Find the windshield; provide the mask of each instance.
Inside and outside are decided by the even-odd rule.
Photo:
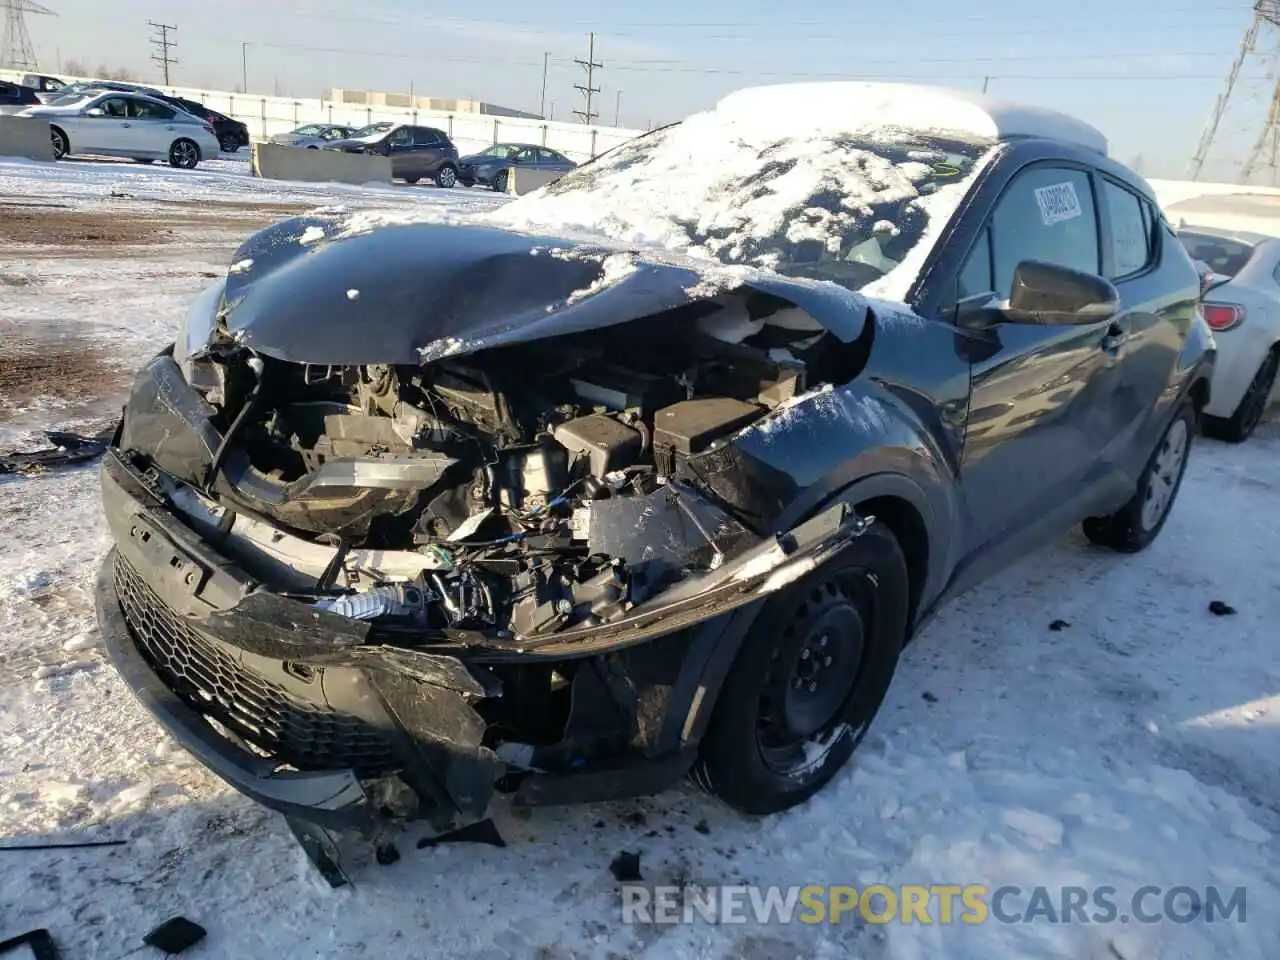
[[[507,145],[495,145],[479,153],[480,156],[490,157],[505,158],[516,152],[519,148]]]
[[[884,128],[852,132],[818,125],[780,130],[776,121],[724,117],[712,110],[626,143],[533,194],[488,216],[512,226],[600,234],[622,242],[654,244],[726,263],[763,267],[788,275],[830,280],[855,290],[887,277],[920,244],[932,222],[945,224],[967,189],[969,175],[995,142],[975,135],[961,140],[930,131]],[[901,299],[911,282],[900,277],[869,292]],[[900,273],[918,271],[918,262]]]
[[[352,139],[359,139],[385,132],[394,125],[390,122],[378,122],[356,130],[351,136]]]
[[[1217,274],[1234,278],[1248,263],[1255,249],[1251,244],[1233,239],[1195,232],[1184,228],[1178,231],[1178,237],[1192,259],[1203,261]]]

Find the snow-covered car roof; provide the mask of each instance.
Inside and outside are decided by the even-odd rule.
[[[994,98],[974,92],[924,85],[862,81],[785,84],[749,88],[732,93],[718,101],[716,112],[726,116],[755,117],[781,127],[811,130],[837,128],[852,132],[895,127],[1001,140],[1030,137],[1062,140],[1107,154],[1108,142],[1101,132],[1081,120],[1057,111]]]

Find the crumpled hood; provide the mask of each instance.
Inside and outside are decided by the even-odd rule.
[[[410,364],[623,323],[677,307],[741,285],[792,301],[843,341],[856,339],[866,319],[866,300],[844,288],[752,270],[736,272],[717,264],[665,262],[662,252],[524,234],[487,226],[434,223],[393,224],[359,232],[344,217],[312,215],[283,221],[251,237],[237,252],[227,280],[222,311],[228,332],[248,348],[279,359],[316,364]]]

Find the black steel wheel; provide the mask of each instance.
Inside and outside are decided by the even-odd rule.
[[[841,769],[865,734],[888,689],[908,627],[910,587],[905,559],[890,529],[874,524],[828,564],[770,598],[747,633],[719,696],[693,771],[694,780],[735,808],[754,815],[777,812],[807,800]]]

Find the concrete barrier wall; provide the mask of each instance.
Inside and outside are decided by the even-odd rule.
[[[390,158],[325,150],[312,150],[267,143],[254,143],[251,163],[254,176],[276,180],[315,182],[336,182],[354,184],[377,183],[390,183],[393,177]]]
[[[17,157],[45,161],[54,161],[50,128],[48,121],[31,118],[0,116],[0,156]]]
[[[515,195],[522,195],[533,191],[546,184],[558,179],[564,175],[562,171],[547,171],[512,167],[507,181],[507,193]]]

